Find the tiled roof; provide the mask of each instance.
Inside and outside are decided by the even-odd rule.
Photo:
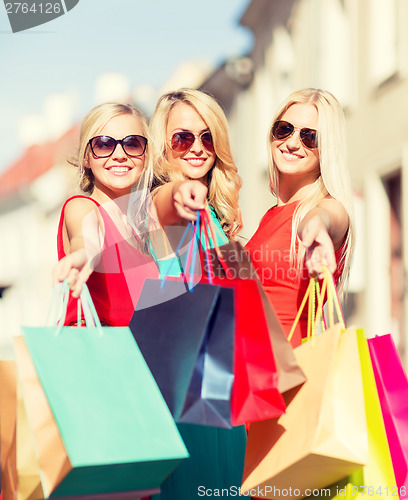
[[[46,143],[31,146],[26,150],[22,156],[0,175],[0,198],[12,195],[35,180],[58,163],[65,161],[74,150],[78,142],[79,132],[79,126],[74,126],[59,138],[55,141],[50,141]]]

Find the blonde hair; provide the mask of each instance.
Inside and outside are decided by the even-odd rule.
[[[146,118],[139,110],[132,105],[119,103],[108,102],[99,105],[93,108],[85,117],[82,122],[80,130],[79,148],[77,154],[68,161],[79,169],[79,187],[85,193],[92,194],[94,187],[95,180],[91,169],[87,168],[86,164],[90,151],[89,140],[97,135],[104,126],[113,118],[120,115],[133,115],[139,122],[142,129],[142,134],[148,139],[148,143],[145,153],[145,170],[149,169],[147,160],[149,143],[149,130]],[[147,171],[147,175],[142,176],[144,183],[151,181],[152,174]]]
[[[148,218],[150,191],[152,184],[153,174],[148,160],[150,137],[148,124],[144,114],[131,104],[108,102],[99,105],[93,108],[85,117],[82,122],[80,130],[79,148],[77,153],[68,161],[79,169],[79,187],[85,193],[92,194],[95,182],[94,176],[91,169],[86,166],[90,151],[89,140],[97,135],[108,122],[113,118],[122,115],[132,115],[139,123],[142,130],[142,135],[148,139],[145,154],[145,159],[143,172],[135,186],[131,189],[139,192],[137,200],[137,207],[133,207],[132,219],[132,226],[139,237],[141,241],[142,250],[148,254],[148,248],[146,222]]]
[[[272,128],[274,123],[281,118],[290,107],[295,104],[312,104],[318,112],[318,145],[320,169],[320,175],[311,186],[309,192],[296,208],[292,222],[291,253],[292,262],[297,262],[299,272],[303,264],[306,249],[299,244],[296,256],[296,246],[298,242],[297,232],[299,224],[306,214],[328,195],[341,202],[347,211],[349,218],[349,226],[344,244],[344,249],[339,266],[344,268],[339,280],[339,291],[343,287],[349,273],[354,242],[354,214],[351,185],[347,162],[345,119],[343,110],[339,102],[330,92],[312,88],[307,88],[291,93],[283,103],[273,119],[268,135],[268,154],[270,187],[273,194],[278,195],[279,189],[279,181],[278,170],[273,160],[272,153]]]
[[[209,173],[208,192],[208,202],[215,210],[224,231],[229,239],[233,239],[242,227],[242,220],[238,204],[239,190],[243,186],[232,157],[229,141],[227,119],[221,107],[213,97],[202,91],[191,89],[183,88],[176,91],[162,95],[159,100],[150,123],[150,130],[153,140],[149,162],[151,162],[155,177],[158,183],[162,183],[185,179],[184,175],[173,167],[166,157],[166,137],[167,125],[170,113],[174,106],[181,102],[190,106],[202,117],[212,135],[216,157],[214,165]]]

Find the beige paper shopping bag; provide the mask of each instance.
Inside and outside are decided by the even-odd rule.
[[[326,268],[321,294],[317,281],[312,278],[292,329],[293,330],[304,306],[309,300],[309,331],[311,339],[295,349],[295,357],[308,378],[298,392],[286,395],[287,411],[281,418],[252,424],[249,432],[242,486],[244,490],[256,487],[264,488],[262,496],[266,498],[278,498],[288,495],[292,498],[302,498],[311,494],[313,490],[329,486],[367,463],[368,457],[367,425],[365,409],[362,372],[356,328],[345,329],[344,321],[332,276]],[[323,302],[326,290],[328,294],[328,312],[330,327],[320,334],[316,335],[317,326],[323,313]],[[340,322],[334,326],[334,305]],[[314,307],[316,292],[318,300],[317,312]]]
[[[265,488],[264,498],[278,498],[286,495],[291,487],[291,498],[301,498],[307,495],[307,489],[318,489],[334,483],[360,467],[367,462],[367,429],[361,371],[356,334],[354,328],[341,332],[341,326],[337,325],[309,342],[295,349],[295,356],[308,379],[288,403],[286,413],[279,418],[252,424],[249,432],[242,487],[245,490],[257,487]]]
[[[9,360],[0,360],[0,438],[1,444],[0,448],[1,452],[1,458],[2,470],[8,459],[12,446],[16,423],[16,370],[15,361]]]
[[[16,455],[17,475],[17,483],[18,487],[17,494],[17,500],[36,500],[44,498],[43,491],[41,486],[40,471],[36,456],[33,442],[25,408],[21,393],[21,386],[18,384],[17,393],[17,439],[16,443],[17,449]]]
[[[0,419],[1,461],[1,472],[3,496],[3,500],[15,500],[17,493],[16,447],[16,411],[17,407],[16,396],[16,368],[15,361],[9,360],[0,360]]]
[[[21,386],[22,394],[30,420],[31,433],[27,438],[34,442],[37,449],[37,457],[33,456],[38,472],[41,468],[44,492],[47,496],[53,490],[72,468],[60,434],[29,353],[22,337],[15,337],[14,344],[18,366],[18,378]],[[18,426],[18,443],[20,431],[20,420]]]

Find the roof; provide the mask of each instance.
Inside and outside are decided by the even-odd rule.
[[[57,140],[41,144],[32,145],[26,150],[22,156],[0,175],[0,199],[14,194],[20,191],[20,189],[28,185],[49,170],[58,163],[65,162],[74,149],[78,142],[79,132],[79,124],[70,129]]]

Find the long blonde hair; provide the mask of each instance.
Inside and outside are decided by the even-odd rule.
[[[79,169],[79,187],[85,193],[92,194],[94,188],[95,180],[91,169],[86,167],[86,162],[90,153],[89,140],[97,135],[102,128],[113,118],[120,115],[133,115],[139,122],[142,129],[142,133],[148,140],[148,142],[145,153],[145,170],[148,170],[149,128],[145,116],[136,108],[133,105],[120,103],[108,102],[99,105],[93,108],[84,118],[81,125],[78,152],[68,161]],[[152,173],[143,176],[143,182],[151,182]]]
[[[343,110],[339,102],[330,92],[312,88],[307,88],[291,93],[283,103],[273,119],[268,135],[268,151],[270,187],[273,194],[277,196],[279,192],[279,179],[278,170],[273,160],[272,153],[272,128],[274,123],[281,118],[290,107],[295,104],[309,104],[314,105],[318,113],[318,143],[320,170],[320,175],[310,187],[309,192],[296,208],[292,222],[291,251],[292,262],[296,262],[299,272],[303,265],[305,250],[303,245],[298,244],[297,230],[300,222],[306,214],[328,195],[341,202],[347,211],[349,218],[349,226],[344,244],[344,249],[339,265],[343,270],[338,285],[341,290],[349,274],[352,252],[354,244],[354,214],[351,185],[347,162],[345,119]]]
[[[142,130],[142,135],[148,139],[145,154],[145,159],[143,172],[138,181],[132,190],[138,191],[139,195],[137,199],[137,207],[133,207],[132,220],[132,225],[135,231],[139,236],[142,243],[143,250],[147,252],[147,231],[145,227],[148,214],[148,207],[149,197],[153,176],[151,166],[148,160],[150,139],[148,123],[143,113],[131,104],[108,102],[99,105],[93,108],[85,117],[82,122],[80,130],[79,148],[77,153],[68,162],[79,169],[79,187],[85,193],[92,194],[94,189],[95,181],[94,176],[91,169],[86,166],[90,151],[89,140],[97,135],[107,123],[111,119],[120,115],[132,115],[139,123]]]
[[[172,166],[166,156],[166,133],[169,116],[171,111],[176,104],[183,103],[192,107],[201,117],[208,127],[212,135],[216,157],[215,163],[209,173],[208,196],[209,203],[215,210],[224,231],[228,238],[233,239],[242,227],[242,221],[238,203],[239,190],[242,184],[232,157],[229,141],[227,120],[221,107],[214,98],[204,92],[193,89],[182,88],[174,92],[170,92],[161,96],[158,102],[150,123],[150,130],[153,141],[149,160],[151,163],[157,183],[162,183],[185,179],[184,175]]]

